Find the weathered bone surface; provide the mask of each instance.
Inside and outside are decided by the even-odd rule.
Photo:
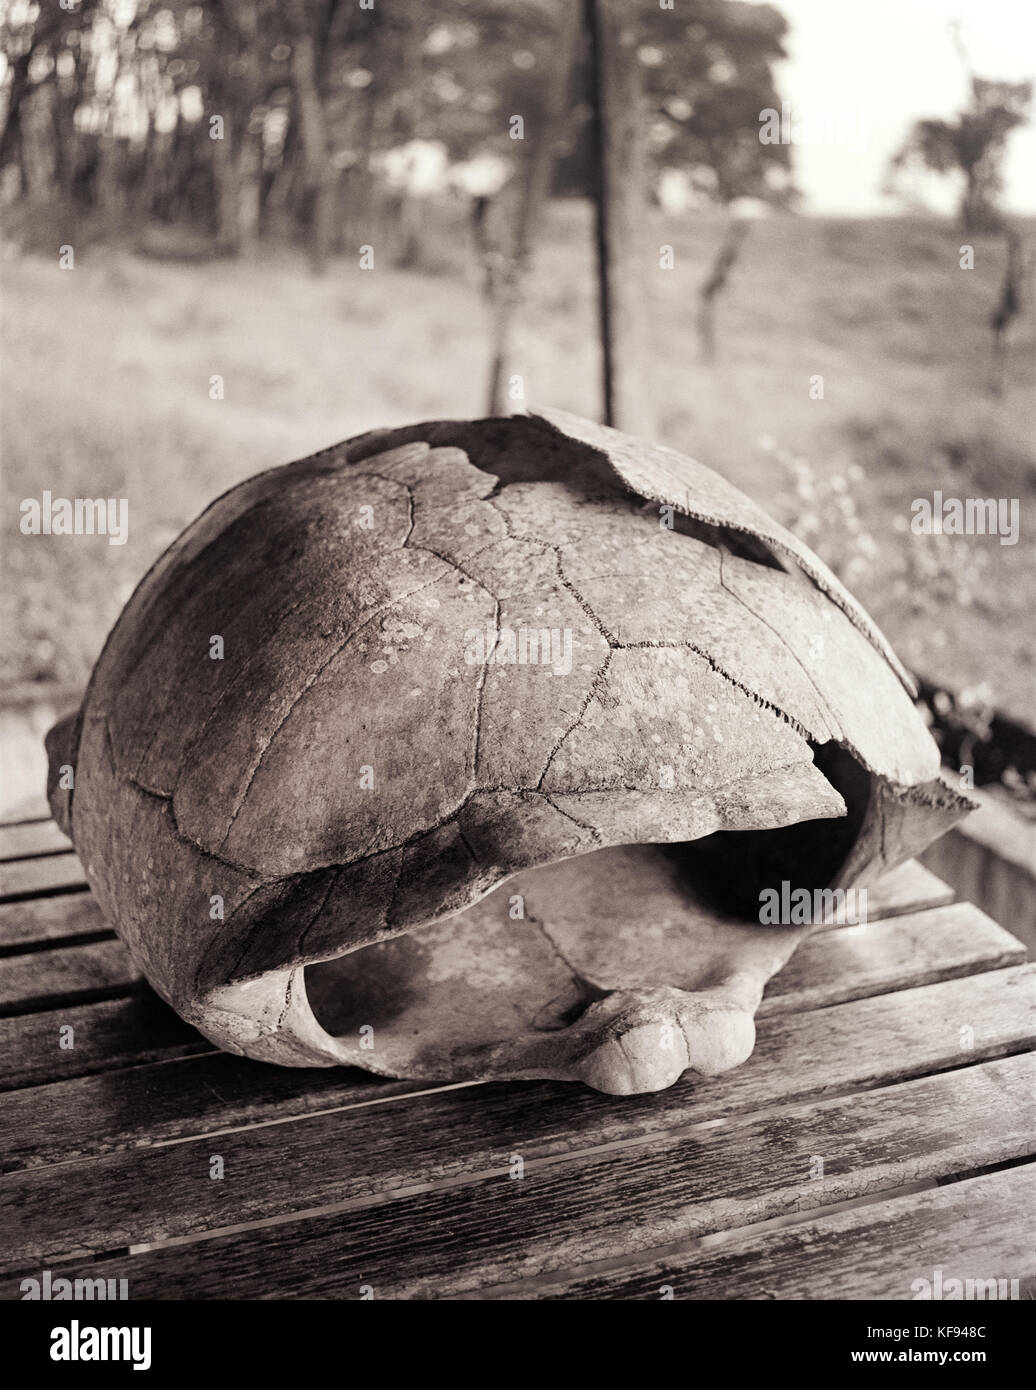
[[[79,712],[49,734],[51,807],[74,841],[100,905],[159,994],[220,1047],[286,1065],[356,1064],[383,1074],[431,1079],[557,1077],[624,1094],[668,1086],[688,1067],[716,1073],[749,1056],[761,991],[809,927],[759,925],[762,888],[862,885],[920,849],[969,809],[938,777],[938,753],[913,703],[910,682],[879,632],[820,560],[715,473],[682,456],[557,412],[505,420],[435,423],[369,434],[250,480],[221,497],[181,535],[140,584],[108,639]]]

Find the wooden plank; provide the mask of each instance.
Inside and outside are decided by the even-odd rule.
[[[444,1088],[413,1081],[388,1080],[350,1067],[300,1069],[276,1067],[224,1053],[210,1051],[7,1093],[0,1114],[0,1172],[60,1163],[123,1150],[357,1106],[380,1103],[390,1098]]]
[[[181,1019],[148,989],[127,998],[72,1006],[19,1017],[0,1018],[0,1091],[9,1092],[58,1080],[215,1050],[212,1045]]]
[[[515,1106],[513,1093],[502,1115],[485,1087],[356,1111],[344,1130],[339,1116],[326,1116],[53,1169],[13,1174],[0,1184],[7,1268],[34,1268],[53,1259],[207,1230],[399,1190],[418,1180],[461,1178],[465,1183],[338,1213],[104,1262],[106,1276],[128,1276],[133,1297],[343,1297],[370,1283],[377,1297],[439,1297],[653,1248],[1023,1157],[1033,1147],[1032,1055],[1000,1060],[851,1097],[794,1108],[743,1126],[713,1127],[604,1151],[571,1153],[574,1137],[562,1124],[553,1134],[541,1108]],[[223,1178],[210,1179],[213,1155],[223,1159]],[[534,1163],[548,1153],[568,1156],[568,1162]],[[517,1155],[525,1162],[523,1177],[511,1178]]]
[[[770,986],[759,1017],[822,1006],[1019,962],[1025,955],[1019,943],[973,908],[962,904],[926,913],[869,925],[857,935],[846,929],[826,931],[807,941]],[[148,1015],[131,1007],[113,1015],[109,1007],[98,1014],[99,1028],[91,1028],[91,1008],[80,1008],[75,1019],[87,1041],[82,1049],[57,1053],[51,1046],[39,1047],[37,1035],[41,1027],[48,1038],[56,1034],[59,1022],[48,1017],[38,1025],[28,1018],[0,1024],[0,1090],[68,1078],[104,1069],[102,1042],[110,1047],[112,1068],[157,1059],[169,1054],[149,1032]],[[112,971],[101,987],[108,993],[136,985],[132,966],[116,941],[103,943]],[[15,988],[25,989],[29,998],[38,998],[42,952],[20,970]],[[185,1032],[194,1045],[184,1049],[182,1036],[175,1041],[172,1056],[209,1049],[190,1029]],[[96,959],[83,965],[82,975],[97,965]],[[75,973],[74,956],[65,964]]]
[[[770,982],[759,1016],[828,1006],[835,1003],[1019,963],[1025,958],[1024,946],[975,907],[961,903],[854,928],[824,929],[805,941],[782,972]],[[110,939],[33,954],[31,962],[19,957],[0,958],[0,1010],[27,1012],[35,1008],[54,1007],[80,993],[103,991],[108,995],[139,985],[140,976],[120,943]],[[84,909],[78,899],[72,906],[76,914]]]
[[[769,1106],[898,1081],[1021,1050],[1036,1043],[1036,963],[841,1005],[822,1012],[780,1015],[762,1022],[753,1058],[733,1072],[709,1079],[689,1074],[664,1094],[625,1101],[617,1113],[634,1125],[674,1128],[711,1119],[754,1113]],[[274,1068],[225,1054],[212,1054],[60,1082],[7,1096],[0,1114],[0,1153],[6,1171],[58,1163],[125,1149],[374,1102],[409,1091],[434,1088],[416,1083],[388,1083],[347,1068],[302,1070]],[[594,1142],[580,1088],[546,1083],[536,1089],[536,1104],[550,1113],[550,1124],[580,1127],[585,1143]],[[524,1107],[533,1097],[522,1089]]]
[[[26,822],[45,820],[50,817],[50,809],[45,792],[42,788],[32,794],[19,800],[16,806],[10,808],[0,815],[0,824],[5,825],[21,824]]]
[[[81,863],[75,853],[65,853],[36,858],[13,860],[0,866],[0,902],[46,894],[58,893],[86,887],[86,880]]]
[[[0,861],[49,855],[72,850],[71,842],[52,819],[27,821],[12,825],[0,825]]]
[[[785,1229],[729,1241],[716,1250],[677,1255],[603,1272],[588,1272],[575,1278],[484,1292],[481,1296],[576,1300],[658,1300],[666,1288],[674,1300],[850,1299],[913,1300],[933,1287],[941,1270],[941,1287],[946,1291],[949,1279],[1003,1279],[1006,1298],[1031,1299],[1036,1295],[1036,1276],[1033,1272],[1031,1222],[1024,1217],[1036,1209],[1036,1164],[1025,1165],[838,1213]]]
[[[953,903],[947,906],[865,925],[861,928],[845,927],[820,930],[801,945],[781,972],[770,982],[759,1011],[760,1018],[778,1012],[824,1007],[833,1003],[959,977],[974,972],[1021,963],[1027,954],[1023,945],[970,903]]]
[[[112,996],[142,986],[142,977],[120,941],[108,939],[85,944],[31,952],[0,958],[0,1016],[55,1008],[75,1002]]]
[[[112,934],[92,894],[88,892],[72,892],[51,897],[37,898],[0,905],[0,952],[7,953],[46,943],[83,937],[97,938],[102,934]]]
[[[868,888],[867,908],[869,920],[874,921],[948,904],[955,896],[952,888],[915,860],[910,860],[890,871]]]

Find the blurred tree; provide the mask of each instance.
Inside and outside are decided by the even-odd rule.
[[[997,205],[1002,188],[1002,170],[1009,134],[1027,121],[1033,94],[1032,82],[1013,83],[992,81],[971,76],[969,105],[953,120],[928,118],[916,121],[901,149],[893,157],[890,167],[890,187],[895,188],[899,174],[919,164],[940,174],[957,173],[963,175],[960,215],[965,234],[1002,229],[1003,221]]]
[[[202,89],[206,98],[216,209],[216,240],[221,253],[235,255],[252,246],[258,234],[259,133],[253,123],[253,113],[260,96],[261,56],[258,41],[261,5],[255,0],[215,0],[211,7],[213,37],[205,52],[206,62]],[[223,117],[217,139],[210,120],[213,114]]]
[[[725,208],[743,197],[785,206],[795,197],[790,175],[790,147],[760,142],[760,111],[781,105],[772,67],[785,55],[783,44],[788,25],[772,5],[743,3],[739,0],[696,0],[679,8],[680,20],[674,25],[675,13],[650,4],[644,9],[645,42],[639,51],[652,118],[650,136],[654,161],[658,167],[688,169],[698,190]]]
[[[1007,253],[999,295],[989,317],[989,323],[992,334],[992,354],[989,390],[993,396],[1002,395],[1004,385],[1008,336],[1014,322],[1022,311],[1023,286],[1032,256],[1024,253],[1021,234],[1015,227],[1004,226]]]
[[[536,230],[551,189],[563,130],[573,102],[572,79],[580,32],[580,7],[575,3],[561,7],[546,0],[522,0],[517,5],[496,0],[461,0],[453,30],[440,25],[425,42],[433,58],[457,51],[449,67],[433,65],[423,130],[451,140],[457,189],[471,197],[471,224],[483,271],[483,284],[491,315],[491,348],[487,410],[490,415],[507,414],[522,398],[508,391],[513,331],[529,268]],[[464,82],[471,95],[470,104],[456,101]]]
[[[307,203],[306,213],[310,226],[310,251],[313,268],[319,274],[325,269],[331,241],[334,200],[339,170],[334,160],[328,125],[328,76],[333,55],[332,42],[336,35],[336,21],[346,8],[337,0],[306,4],[304,0],[291,0],[285,7],[291,46],[290,72],[301,155],[301,180]]]
[[[698,0],[676,13],[649,5],[644,10],[645,40],[639,51],[649,115],[649,147],[655,168],[683,171],[698,198],[723,210],[728,220],[711,266],[699,286],[696,325],[702,359],[713,362],[716,350],[715,316],[718,299],[727,284],[743,248],[749,225],[738,215],[743,199],[788,208],[797,196],[790,173],[790,146],[760,141],[760,112],[781,106],[772,69],[784,53],[783,42],[788,25],[778,10],[768,4],[746,4],[736,0]]]
[[[30,183],[23,129],[23,120],[29,95],[39,92],[50,103],[55,122],[55,140],[68,133],[62,127],[63,112],[55,112],[56,107],[82,95],[80,48],[83,29],[91,23],[98,0],[84,0],[79,8],[71,11],[58,6],[7,5],[0,14],[0,50],[4,54],[3,113],[0,128],[0,170],[13,161],[19,170],[19,193],[28,194]],[[69,56],[65,64],[57,61],[58,54]],[[52,99],[55,86],[61,86],[57,99]],[[68,80],[71,74],[74,83],[70,94]]]
[[[661,9],[656,0],[627,0],[626,9],[634,14],[643,36],[638,46],[648,163],[653,173],[674,169],[686,174],[698,199],[726,206],[740,198],[753,198],[788,206],[795,196],[790,173],[790,146],[760,142],[759,112],[781,104],[772,68],[784,55],[783,41],[788,24],[774,6],[731,0],[679,0],[673,10]],[[561,193],[586,193],[590,187],[585,126],[591,118],[586,72],[576,84],[578,98],[570,115],[571,127],[555,185]]]
[[[369,10],[350,0],[81,0],[68,10],[54,0],[10,0],[0,11],[0,33],[7,61],[0,69],[0,182],[5,198],[30,205],[37,224],[47,202],[60,223],[104,213],[98,236],[126,227],[166,245],[237,255],[261,236],[298,235],[319,269],[336,249],[368,240],[375,229],[395,243],[400,260],[416,259],[425,235],[422,198],[453,188],[484,199],[487,184],[507,187],[491,199],[496,241],[509,261],[526,262],[542,192],[585,193],[590,189],[588,55],[578,57],[572,83],[559,78],[558,37],[575,0],[440,0],[431,8],[405,0],[380,0]],[[758,111],[777,101],[772,74],[785,24],[774,8],[731,0],[683,0],[667,11],[654,0],[626,0],[626,17],[642,32],[636,50],[642,88],[647,181],[664,169],[682,169],[698,195],[726,205],[741,197],[787,198],[788,147],[758,142]],[[413,141],[442,150],[443,169],[420,188],[389,176]],[[541,136],[547,123],[557,128],[547,157]],[[525,121],[526,139],[514,139],[511,116]]]
[[[1021,309],[1025,262],[1021,236],[999,209],[1003,164],[1010,134],[1028,121],[1033,94],[1032,82],[999,82],[977,77],[973,69],[958,24],[950,25],[952,38],[968,77],[969,103],[954,121],[932,118],[916,121],[901,149],[890,160],[886,189],[895,193],[901,174],[919,166],[941,173],[964,176],[959,217],[966,237],[982,232],[1001,232],[1007,245],[1004,272],[997,300],[989,316],[992,344],[989,390],[994,397],[1002,394],[1008,334]]]

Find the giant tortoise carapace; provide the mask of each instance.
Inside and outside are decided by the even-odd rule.
[[[817,557],[722,478],[691,459],[555,411],[537,415],[376,431],[249,480],[217,499],[163,554],[132,596],[101,653],[79,712],[49,734],[51,807],[73,839],[99,904],[158,993],[221,1048],[289,1066],[355,1064],[382,1074],[432,1080],[558,1077],[619,1094],[661,1089],[689,1068],[714,1074],[749,1056],[761,992],[811,926],[765,920],[759,902],[782,887],[839,889],[864,884],[921,849],[969,808],[938,776],[939,754],[913,701],[910,680],[871,621]]]

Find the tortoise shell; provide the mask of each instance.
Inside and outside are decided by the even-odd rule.
[[[109,635],[78,713],[49,734],[51,807],[72,836],[96,899],[157,992],[220,1047],[284,1065],[356,1064],[385,1074],[434,1079],[524,1076],[579,1078],[610,1092],[656,1089],[690,1067],[712,1072],[741,1061],[753,1046],[752,1015],[764,985],[804,932],[760,924],[760,894],[780,882],[813,887],[862,885],[920,850],[969,808],[938,776],[939,760],[908,677],[875,625],[816,556],[716,473],[680,455],[556,411],[536,415],[375,431],[253,478],[223,495],[183,532],[142,581]]]

